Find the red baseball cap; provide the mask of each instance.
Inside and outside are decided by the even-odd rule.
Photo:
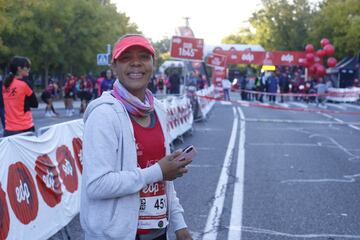
[[[124,37],[118,41],[113,49],[112,54],[112,62],[118,58],[124,51],[130,47],[135,46],[140,46],[146,49],[154,56],[155,54],[155,50],[150,41],[143,36],[141,35],[130,35]]]

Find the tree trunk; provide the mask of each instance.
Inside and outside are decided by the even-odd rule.
[[[48,85],[49,68],[49,64],[46,62],[44,66],[45,74],[44,85],[45,89]]]

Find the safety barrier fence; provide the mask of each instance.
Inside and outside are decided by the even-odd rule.
[[[214,97],[197,95],[198,98],[201,98],[209,100],[217,101],[228,102],[232,104],[239,105],[247,107],[258,107],[277,110],[284,110],[302,112],[314,112],[332,114],[356,115],[360,115],[360,112],[356,111],[339,111],[327,109],[313,108],[308,108],[292,107],[273,104],[262,103],[258,102],[245,101],[241,100],[224,100],[223,97]]]
[[[79,211],[82,167],[82,138],[84,126],[83,120],[79,119],[39,129],[38,134],[34,135],[28,133],[20,134],[3,138],[0,145],[0,239],[47,239],[67,225]],[[168,119],[167,128],[173,140],[192,128],[193,120],[191,106],[188,97],[181,96],[161,99],[166,109]],[[215,100],[201,100],[202,111],[205,116],[210,110]],[[199,94],[213,96],[213,88],[199,92]]]
[[[321,96],[326,97],[326,99],[331,101],[338,102],[353,102],[357,101],[360,97],[360,88],[353,87],[355,88],[340,89],[342,88],[331,88],[327,89],[327,92],[322,94],[312,93],[273,93],[257,91],[248,90],[244,89],[234,90],[236,92],[243,92],[255,95],[273,96],[286,97],[316,97]]]

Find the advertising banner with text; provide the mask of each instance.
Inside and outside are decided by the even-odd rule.
[[[223,55],[227,57],[227,64],[245,64],[268,65],[288,65],[286,66],[300,65],[300,59],[305,58],[305,52],[293,51],[252,51],[249,49],[241,51],[237,50],[233,47],[228,50],[224,50],[219,47],[215,47],[212,54]]]
[[[187,60],[203,61],[203,56],[204,40],[202,39],[193,38],[178,36],[173,36],[171,42],[170,56],[173,58]]]
[[[226,59],[227,59],[226,55],[222,55],[214,53],[209,55],[207,61],[207,65],[213,67],[221,67],[225,68],[226,66]]]

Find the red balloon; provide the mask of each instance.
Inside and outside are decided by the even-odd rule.
[[[324,57],[326,54],[326,52],[324,50],[320,49],[316,51],[316,55],[320,58]]]
[[[306,60],[311,63],[312,62],[314,62],[314,54],[312,53],[307,53],[306,56]]]
[[[330,42],[327,38],[323,38],[320,42],[321,46],[323,47],[329,44],[330,44]]]
[[[316,65],[311,65],[309,68],[309,73],[310,75],[314,75],[317,71],[317,69]]]
[[[335,48],[332,46],[334,45],[328,44],[325,46],[323,47],[325,48],[323,48],[327,56],[332,56],[335,52]]]
[[[316,75],[320,77],[322,77],[326,75],[326,70],[324,66],[322,65],[318,65],[316,68]]]
[[[303,64],[304,67],[308,68],[310,65],[310,63],[306,60],[308,59],[304,59]]]
[[[327,59],[327,66],[333,68],[331,67],[335,67],[337,62],[337,60],[333,57],[331,57]]]
[[[314,51],[315,50],[313,45],[311,44],[307,44],[305,48],[306,53],[313,53]]]

